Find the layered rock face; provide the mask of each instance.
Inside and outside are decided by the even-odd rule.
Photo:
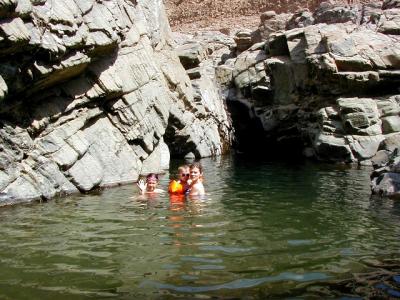
[[[236,126],[240,147],[250,151],[259,150],[264,154],[271,148],[287,155],[300,154],[321,160],[337,162],[357,162],[363,164],[371,164],[370,160],[377,152],[381,143],[395,133],[400,131],[400,93],[399,89],[400,77],[400,10],[396,1],[385,1],[361,6],[343,6],[324,3],[314,12],[304,10],[292,15],[278,15],[273,12],[263,13],[258,34],[261,41],[235,57],[227,58],[224,63],[218,67],[217,74],[221,74],[220,82],[225,88]]]
[[[134,181],[142,174],[168,167],[170,155],[183,156],[191,151],[197,157],[220,155],[229,149],[232,139],[232,129],[222,101],[213,87],[204,86],[203,94],[214,95],[212,104],[203,97],[194,97],[191,83],[172,47],[168,22],[161,1],[112,0],[108,1],[80,0],[0,0],[0,141],[0,204],[31,199],[46,199],[62,194],[87,191],[100,187]]]

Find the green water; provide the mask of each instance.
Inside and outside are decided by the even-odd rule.
[[[189,200],[180,204],[171,204],[167,195],[145,200],[136,198],[137,192],[133,185],[114,188],[88,195],[79,195],[47,202],[0,208],[0,299],[101,299],[105,298],[128,299],[205,299],[213,297],[257,299],[286,293],[310,283],[347,278],[353,273],[368,270],[366,262],[378,258],[395,256],[399,254],[399,230],[400,208],[397,202],[370,199],[369,176],[371,170],[305,163],[253,162],[231,157],[203,160],[207,198],[200,200]],[[166,188],[170,174],[166,173],[161,179],[161,187]]]

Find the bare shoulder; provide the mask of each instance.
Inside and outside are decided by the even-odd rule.
[[[191,189],[190,191],[190,195],[201,195],[205,193],[205,191],[204,187],[202,183],[198,182],[199,183],[194,184]]]

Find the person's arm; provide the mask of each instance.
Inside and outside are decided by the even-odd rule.
[[[137,185],[139,189],[141,194],[144,194],[146,190],[147,186],[147,182],[146,184],[145,181],[142,179],[140,179],[137,183]]]

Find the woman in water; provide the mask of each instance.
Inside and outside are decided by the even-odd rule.
[[[196,162],[192,164],[191,164],[189,169],[190,171],[190,181],[191,179],[189,194],[191,196],[200,196],[205,194],[205,190],[203,184],[203,169],[200,163]]]
[[[142,195],[143,194],[152,194],[161,193],[165,192],[161,189],[158,189],[157,186],[159,181],[158,176],[158,175],[154,173],[149,173],[146,178],[146,182],[142,179],[140,179],[137,183],[137,185]]]

